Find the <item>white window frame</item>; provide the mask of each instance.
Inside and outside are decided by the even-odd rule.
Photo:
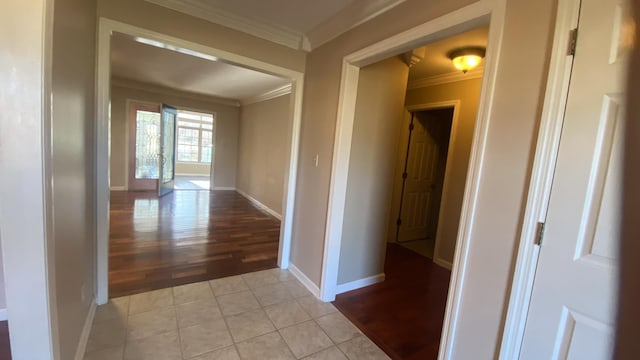
[[[213,157],[215,146],[216,117],[215,113],[210,113],[197,111],[183,110],[179,110],[178,109],[176,142],[176,163],[187,164],[211,164],[213,161]],[[179,160],[179,146],[181,145],[179,141],[180,137],[180,129],[198,130],[198,161]],[[201,135],[206,131],[210,131],[212,136],[211,143],[211,157],[210,161],[202,161],[202,153],[203,147],[202,140],[203,136]],[[202,115],[209,115],[213,118],[211,122],[203,120],[188,119],[180,116],[187,113]],[[190,122],[194,124],[198,124],[199,126],[180,125],[180,121],[186,122]],[[201,125],[211,125],[212,129],[203,129]]]

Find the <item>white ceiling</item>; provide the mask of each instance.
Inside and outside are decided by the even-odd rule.
[[[453,67],[452,61],[446,56],[450,51],[458,48],[470,46],[478,46],[486,48],[488,40],[488,25],[444,39],[424,46],[424,59],[417,64],[411,67],[409,74],[409,81],[427,78],[439,75],[460,72]],[[482,62],[480,66],[484,66]]]
[[[222,98],[243,101],[256,97],[289,84],[290,80],[233,65],[218,61],[209,60],[138,42],[128,35],[114,33],[112,37],[111,60],[111,70],[114,77],[162,86],[168,88]]]
[[[342,10],[355,0],[271,0],[267,1],[263,0],[200,0],[200,2],[219,9],[243,16],[252,19],[278,26],[282,26],[301,33],[305,34]]]
[[[299,50],[310,51],[358,25],[402,3],[407,0],[145,0],[145,1],[240,31]]]

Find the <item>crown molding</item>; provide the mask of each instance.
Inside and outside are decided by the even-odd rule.
[[[345,8],[310,31],[306,33],[310,49],[314,49],[336,38],[342,34],[372,19],[385,12],[406,1],[407,0],[373,0],[371,1],[353,1]]]
[[[242,16],[217,8],[201,0],[144,0],[150,3],[167,8],[217,24],[267,40],[297,50],[310,51],[334,39],[344,33],[406,1],[407,0],[387,0],[353,1],[348,6],[307,33],[307,34],[272,23]]]
[[[150,3],[161,6],[220,25],[242,32],[297,50],[311,51],[308,47],[309,42],[303,33],[297,31],[263,21],[242,16],[226,11],[219,9],[200,0],[144,0]]]
[[[178,90],[158,85],[119,77],[111,77],[111,85],[121,87],[137,90],[145,91],[160,94],[180,97],[203,101],[227,106],[240,107],[240,101],[231,99],[222,98],[214,96]]]
[[[246,99],[242,101],[242,106],[245,106],[256,103],[269,100],[285,95],[292,93],[292,87],[291,83],[286,85],[281,87],[267,92],[257,96]]]
[[[460,71],[438,75],[428,77],[409,81],[407,85],[408,90],[433,86],[461,81],[474,79],[481,78],[483,74],[483,68],[479,67],[470,71],[465,74]]]

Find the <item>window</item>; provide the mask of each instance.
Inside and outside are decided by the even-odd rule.
[[[211,164],[214,145],[214,118],[212,114],[199,113],[195,112],[178,110],[177,158],[177,162],[204,163]]]

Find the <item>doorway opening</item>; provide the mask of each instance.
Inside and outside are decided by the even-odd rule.
[[[341,94],[345,99],[339,109],[339,127],[336,131],[329,217],[326,235],[327,247],[323,272],[322,297],[329,300],[339,293],[334,304],[393,358],[435,358],[445,356],[451,344],[448,339],[453,330],[450,326],[456,315],[451,307],[459,293],[458,283],[459,269],[454,265],[463,262],[469,201],[475,186],[472,181],[468,190],[466,180],[477,177],[477,159],[473,155],[485,130],[482,123],[487,121],[485,111],[492,90],[490,85],[495,74],[490,56],[496,56],[495,48],[487,47],[488,57],[484,67],[464,73],[453,70],[414,77],[410,75],[422,63],[435,70],[439,63],[454,67],[446,54],[457,48],[467,46],[486,46],[496,40],[496,33],[489,30],[501,20],[474,13],[466,22],[458,15],[447,27],[434,29],[410,41],[398,39],[401,44],[413,44],[408,49],[396,44],[386,51],[367,48],[346,57],[344,61]],[[415,194],[414,199],[402,201],[403,188],[410,176],[406,174],[407,154],[411,157],[410,129],[415,129],[416,115],[430,109],[439,109],[448,116],[441,131],[449,136],[441,136],[447,156],[441,158],[432,151],[432,176],[426,176],[428,166],[423,165],[423,180],[436,180],[438,172],[443,178],[441,188],[431,194]],[[401,246],[403,240],[408,240],[415,235],[403,234],[402,223],[408,220],[402,215],[398,225],[398,215],[413,205],[413,225],[421,225],[420,233],[434,238],[433,260]],[[389,316],[384,316],[389,303],[400,304]],[[475,43],[467,36],[481,34],[482,43]],[[441,199],[438,206],[427,200],[429,196]],[[379,295],[387,296],[386,305],[380,299]],[[426,158],[428,151],[424,148],[421,155]],[[437,170],[439,162],[447,165]],[[438,27],[448,21],[440,19]],[[439,56],[431,62],[429,56]],[[424,215],[429,210],[432,216]]]
[[[450,138],[454,114],[454,107],[412,111],[409,129],[409,136],[403,171],[399,210],[396,222],[396,241],[404,247],[433,260],[436,243],[436,237],[443,190]]]
[[[97,221],[98,255],[97,304],[104,304],[112,295],[124,295],[275,267],[288,268],[300,122],[302,73],[294,71],[114,21],[101,18],[99,31],[98,78],[97,175],[96,179],[98,216]],[[278,165],[281,181],[274,185],[282,195],[271,213],[258,206],[260,200],[236,185],[236,167],[242,107],[279,98],[279,119],[285,119],[278,126],[280,153]],[[237,82],[227,82],[237,87],[233,96],[226,97],[197,88],[176,86],[176,82],[196,86],[212,82],[193,80],[213,73],[199,72],[199,77],[172,76],[171,64],[187,65],[189,71],[208,65],[226,68],[220,71],[247,81],[247,76],[257,82],[243,88]],[[158,147],[158,108],[166,103],[176,106],[172,139]],[[134,53],[141,58],[157,59],[137,69],[127,68],[139,58],[114,53],[114,46],[130,51],[134,47],[145,47],[142,53]],[[261,234],[244,248],[257,253],[244,253],[233,246],[240,246],[237,235]],[[154,267],[153,261],[177,265],[173,270],[162,269],[156,273],[140,273]],[[165,196],[158,197],[164,173],[172,190]],[[146,255],[125,250],[130,245],[141,251],[158,250]],[[254,221],[230,221],[225,212]],[[140,265],[135,272],[128,271],[126,261],[133,261]],[[168,157],[161,149],[171,144],[176,150]],[[119,281],[121,286],[110,294],[110,286]],[[159,51],[167,53],[165,59],[153,55]],[[206,240],[216,233],[216,243]],[[146,188],[135,183],[147,181]],[[217,248],[215,256],[210,254],[211,248]],[[127,117],[127,111],[132,121],[120,120]],[[225,87],[225,94],[235,90]]]

